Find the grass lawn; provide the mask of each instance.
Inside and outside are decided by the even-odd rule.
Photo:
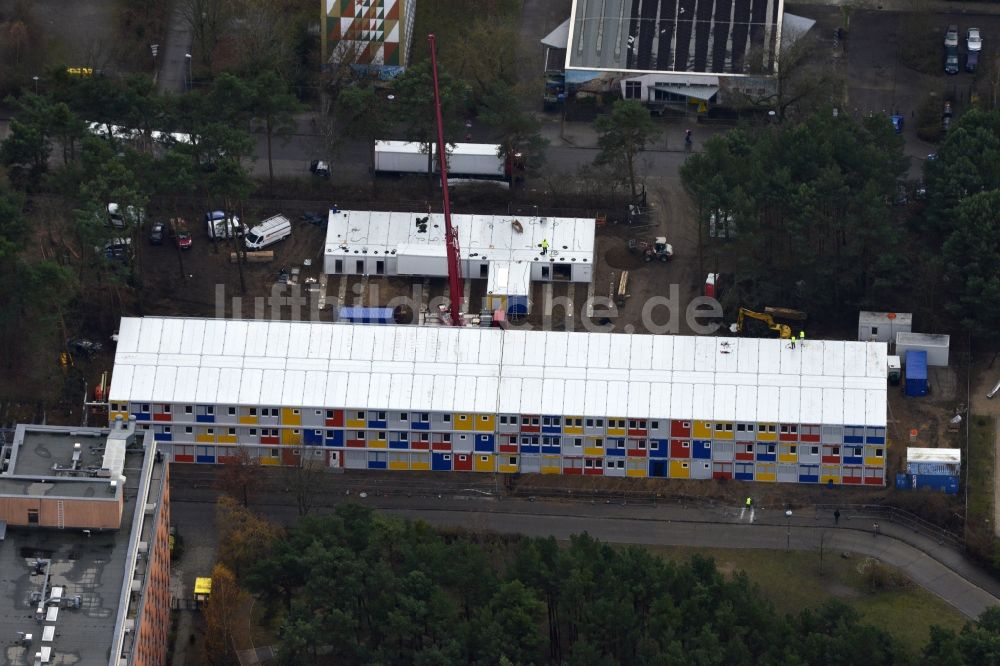
[[[968,511],[967,524],[974,529],[993,523],[995,438],[993,428],[993,419],[989,417],[973,415],[971,419],[969,447],[965,461],[968,472]]]
[[[795,614],[804,609],[818,606],[827,600],[836,598],[854,608],[865,622],[886,630],[916,654],[927,641],[932,624],[957,630],[965,624],[966,618],[949,605],[931,593],[913,584],[898,590],[869,592],[858,569],[863,557],[853,555],[845,560],[838,551],[825,554],[822,574],[819,569],[819,555],[815,552],[793,552],[735,549],[704,549],[649,546],[649,550],[670,560],[686,560],[696,553],[714,558],[719,571],[729,574],[741,570],[746,572],[751,581],[758,585],[763,596],[770,600],[778,612]]]
[[[440,50],[455,41],[463,40],[467,35],[471,23],[475,20],[496,20],[502,23],[517,24],[523,0],[478,0],[473,11],[469,0],[421,0],[417,2],[414,22],[412,50],[412,62],[419,62],[429,57],[427,34],[434,33]],[[443,63],[446,70],[448,63]]]

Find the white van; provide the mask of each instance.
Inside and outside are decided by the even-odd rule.
[[[291,224],[288,218],[279,214],[269,218],[252,228],[245,238],[245,243],[248,250],[258,250],[285,239],[291,235]]]

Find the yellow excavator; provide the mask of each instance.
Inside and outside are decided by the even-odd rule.
[[[780,339],[788,339],[792,338],[792,330],[788,325],[784,324],[776,323],[774,319],[770,314],[760,313],[741,307],[739,311],[738,318],[734,328],[735,334],[742,334],[744,330],[744,323],[746,318],[756,319],[765,323],[769,329],[778,333]]]

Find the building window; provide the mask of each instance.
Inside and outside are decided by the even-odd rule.
[[[645,450],[647,445],[647,444],[646,440],[639,440],[638,444],[638,448],[641,450]]]
[[[442,418],[444,423],[450,423],[451,421],[451,415],[449,414],[444,414]]]
[[[236,429],[234,428],[228,428],[228,432],[227,430],[228,435],[236,435]]]
[[[420,415],[419,422],[424,423],[430,422],[429,421],[429,413],[421,413]]]
[[[278,417],[279,415],[279,410],[276,408],[272,408],[270,411],[270,415],[273,417]]]
[[[427,433],[421,433],[420,436],[420,441],[423,442],[429,442],[429,434]]]
[[[333,418],[334,414],[333,410],[326,410],[326,418]],[[252,413],[255,410],[251,410]]]
[[[690,428],[690,422],[686,421],[685,421],[681,423],[683,429],[688,429]]]
[[[163,426],[163,428],[162,432],[167,434],[171,433],[171,426]]]
[[[500,424],[505,425],[508,423],[508,417],[504,415],[500,415],[499,420]]]
[[[227,413],[230,415],[235,415],[236,413],[236,408],[234,407],[228,407]]]
[[[404,412],[400,413],[400,421],[408,421],[408,414],[409,413]]]
[[[642,91],[642,85],[641,81],[625,81],[624,98],[630,100],[637,100],[641,99]]]
[[[767,447],[767,453],[772,455],[775,451],[775,445],[773,444],[768,444]]]
[[[582,445],[582,439],[580,438],[575,438],[573,441],[574,448],[580,448]]]
[[[882,457],[883,455],[883,449],[879,448],[875,450],[875,457]]]
[[[27,519],[29,524],[38,524],[39,520],[39,511],[36,509],[27,509]]]
[[[250,429],[249,430],[249,436],[253,437],[257,436],[257,429],[253,428],[252,428]]]
[[[463,421],[467,421],[467,415],[463,414],[459,415],[459,420],[465,422]]]
[[[378,434],[377,439],[380,440],[384,440],[386,439],[386,435],[385,431],[379,431]]]
[[[300,415],[301,411],[300,409],[292,409],[291,411],[292,415]]]
[[[509,461],[508,464],[512,466],[517,464],[517,460],[516,457],[509,457]]]
[[[486,455],[480,457],[480,458],[482,462],[489,462],[489,456],[484,456]]]
[[[797,446],[792,446],[789,448],[790,454],[795,455],[797,452]]]
[[[650,427],[655,430],[655,429],[659,429],[659,422],[655,420],[651,422]]]
[[[190,426],[186,426],[185,428],[185,432],[186,434],[190,434],[193,432],[193,428]]]
[[[214,428],[207,428],[205,432],[209,435],[214,435],[215,433]]]
[[[444,454],[443,456],[443,460],[448,461],[452,460],[451,459],[451,455],[449,454]]]
[[[322,414],[322,410],[318,410],[318,409],[313,413],[318,416]]]
[[[189,405],[188,405],[186,406],[185,407],[185,414],[192,414],[193,412],[193,407]]]
[[[150,405],[148,404],[142,404],[141,407],[140,411],[145,413],[150,411]]]
[[[257,408],[249,408],[248,412],[250,416],[256,416],[257,414]]]
[[[817,455],[819,451],[819,447],[815,446],[811,446],[813,447],[810,447],[810,453],[813,455]]]
[[[356,419],[361,420],[365,419],[365,413],[362,411],[357,411],[356,414]]]
[[[206,409],[206,414],[209,415],[214,415],[215,411],[215,407],[213,406],[207,406]]]
[[[171,406],[169,405],[164,405],[163,408],[163,413],[168,414],[172,413],[171,412]]]
[[[356,439],[358,439],[362,440],[366,437],[364,431],[356,431]]]
[[[386,412],[384,411],[379,411],[377,414],[377,420],[381,421],[385,421],[386,419]]]

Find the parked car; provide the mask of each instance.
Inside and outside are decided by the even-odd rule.
[[[113,238],[106,243],[103,248],[103,256],[109,261],[126,262],[129,258],[131,247],[131,238]]]
[[[959,61],[957,47],[950,47],[946,49],[944,71],[948,74],[957,74],[959,70]]]
[[[107,203],[107,217],[108,223],[112,228],[119,229],[124,229],[130,224],[142,223],[144,216],[142,211],[137,211],[133,206],[128,206],[125,210],[121,210],[119,204],[115,203]]]
[[[291,224],[287,217],[279,214],[265,220],[251,229],[245,238],[246,248],[251,251],[260,250],[268,246],[290,237],[291,233]]]
[[[310,165],[310,171],[316,176],[324,178],[330,178],[330,171],[327,162],[320,160],[313,160]]]
[[[977,52],[981,50],[982,46],[982,41],[979,29],[974,27],[967,30],[967,47],[970,52]]]
[[[954,24],[950,24],[947,29],[944,41],[944,46],[947,48],[957,48],[959,39],[958,26]]]
[[[901,134],[903,130],[904,124],[904,117],[901,115],[892,115],[890,118],[895,134]]]
[[[978,64],[979,55],[980,51],[969,51],[967,55],[966,68],[967,72],[973,73],[977,70]]]
[[[239,218],[233,214],[218,210],[205,213],[206,229],[209,237],[222,239],[242,236],[245,232],[245,228],[240,222]]]
[[[162,245],[166,232],[166,225],[161,222],[156,222],[151,227],[149,239],[151,244],[156,245]]]
[[[175,244],[179,249],[186,250],[191,248],[193,241],[187,227],[186,221],[181,218],[172,218],[170,225],[170,232]]]

